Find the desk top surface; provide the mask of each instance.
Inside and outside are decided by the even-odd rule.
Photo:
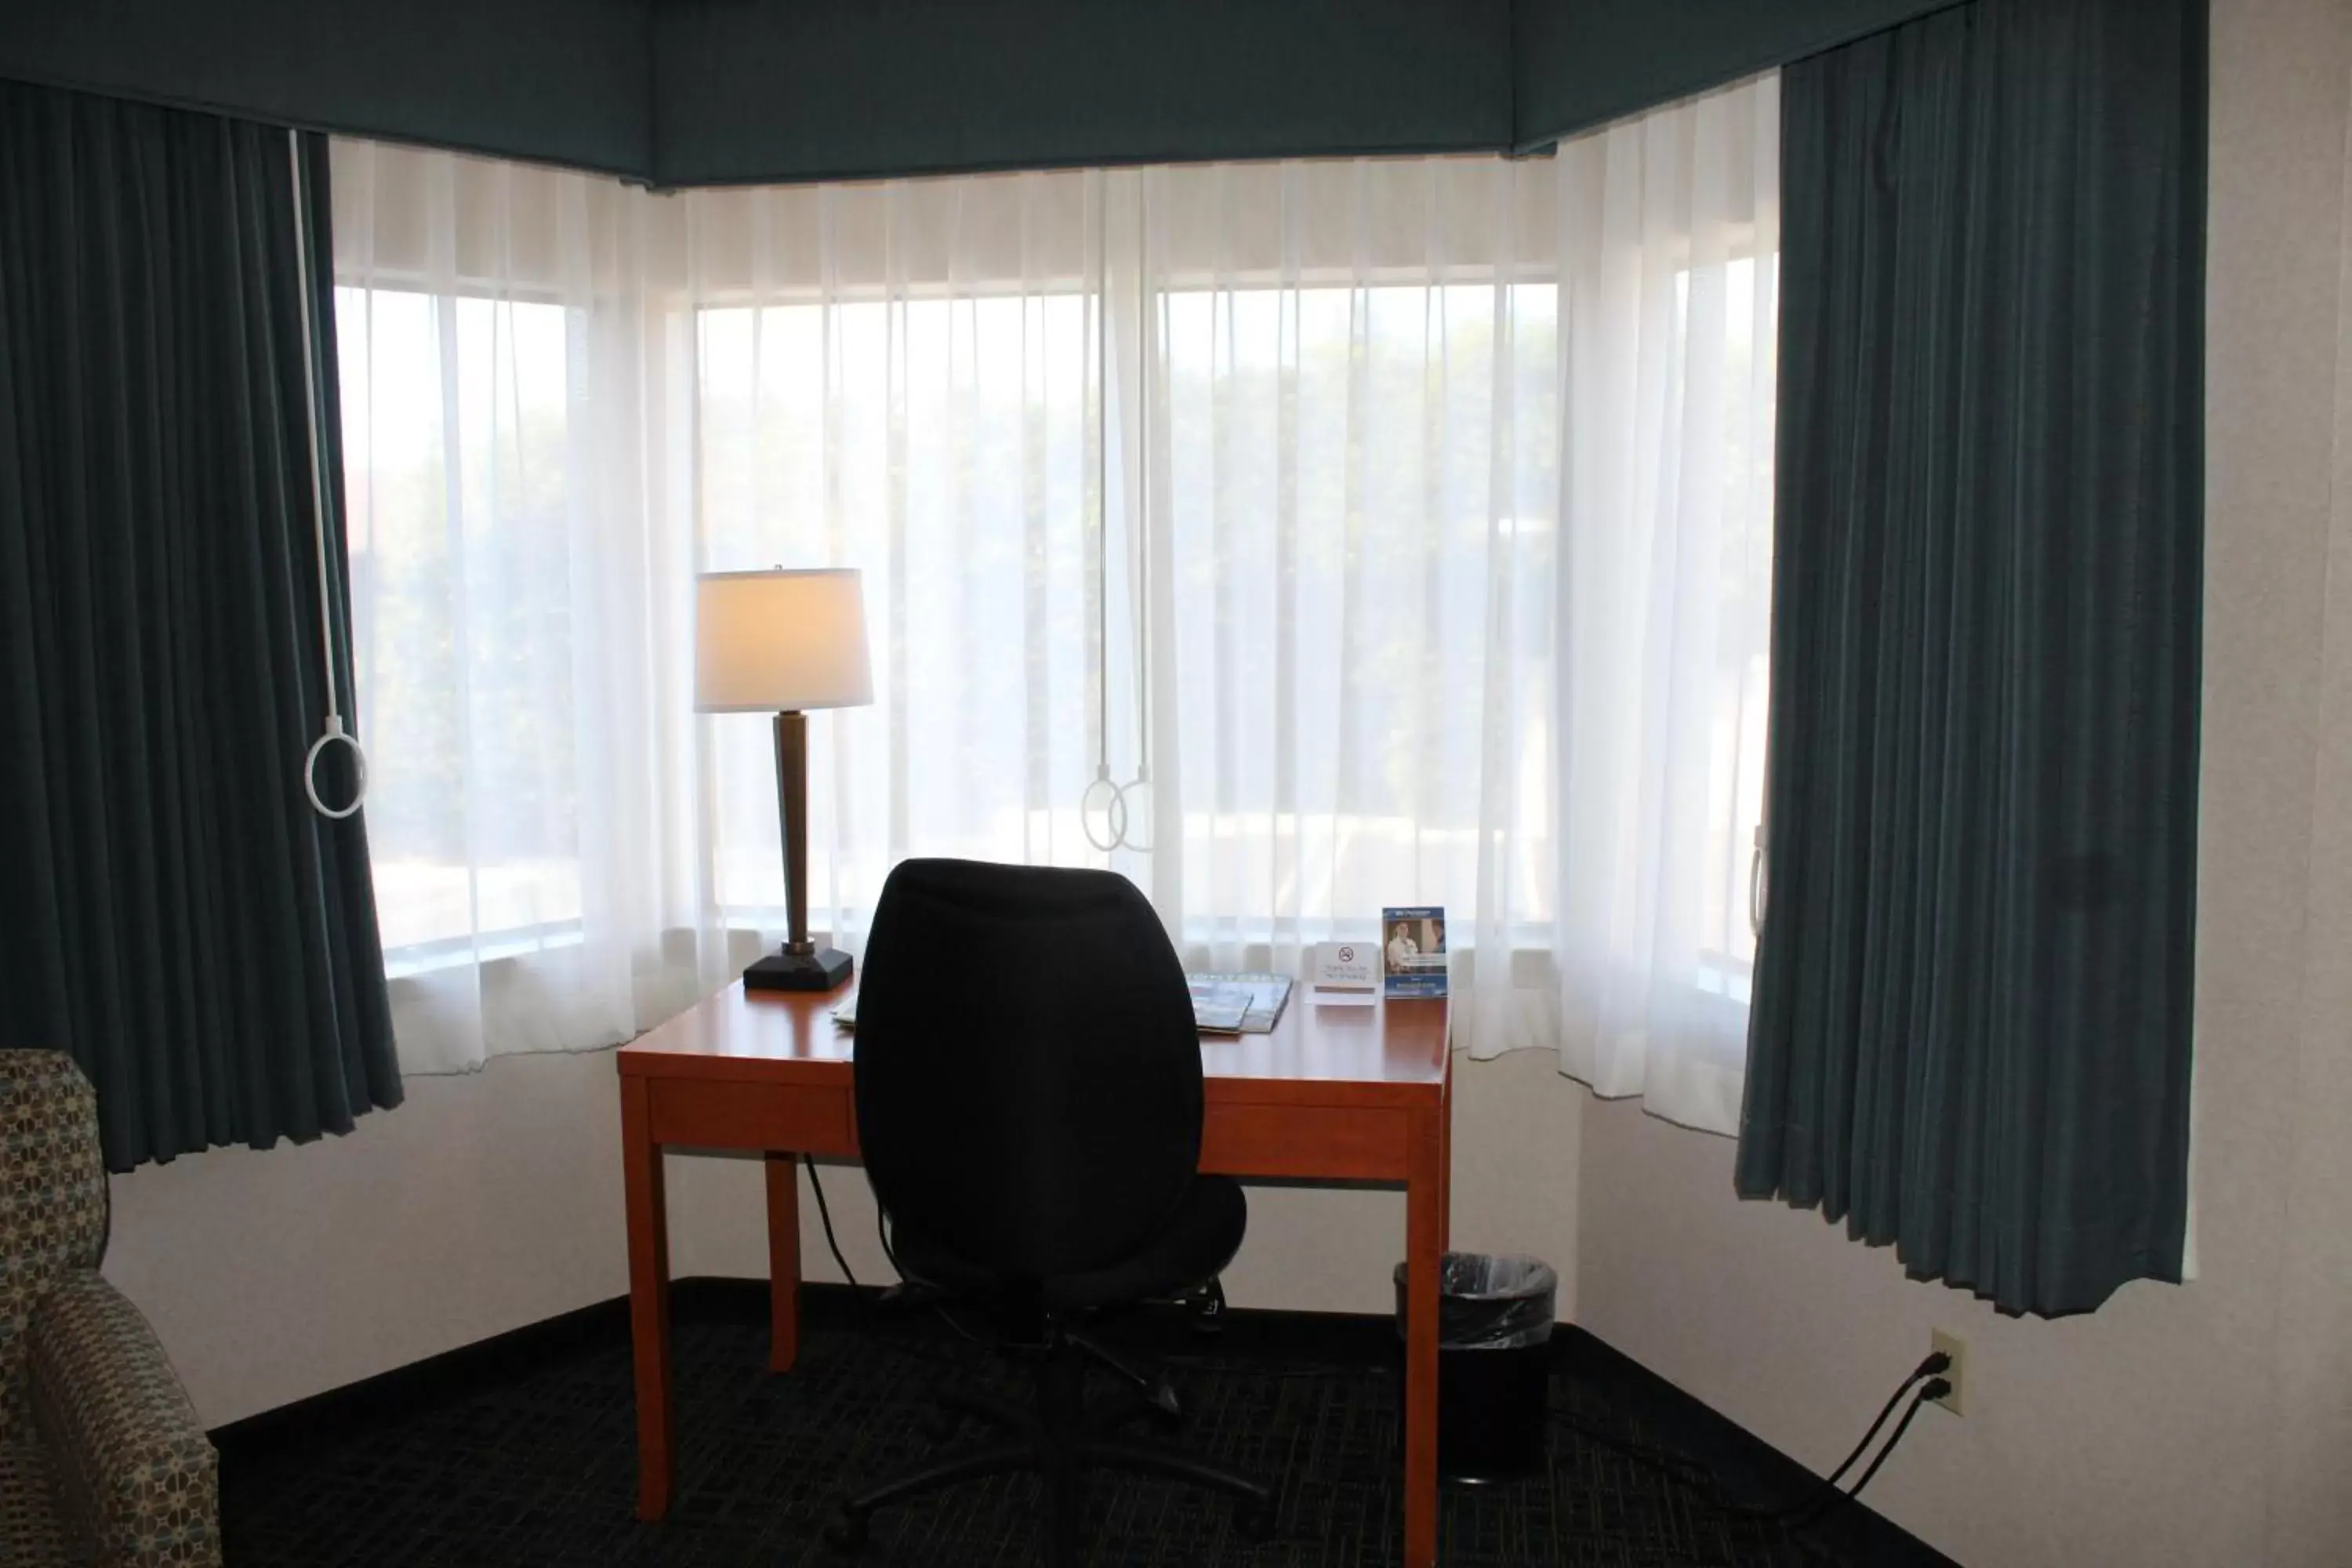
[[[1442,1086],[1446,1068],[1447,1004],[1443,1000],[1385,1000],[1373,1006],[1318,1005],[1298,984],[1272,1033],[1202,1037],[1203,1068],[1211,1099],[1282,1086],[1352,1086],[1412,1093]],[[826,993],[746,992],[740,981],[619,1048],[619,1069],[624,1075],[799,1081],[846,1079],[854,1049],[853,1032],[835,1023],[831,1011],[855,994],[855,983]]]

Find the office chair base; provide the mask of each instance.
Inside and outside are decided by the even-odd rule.
[[[867,1545],[874,1510],[939,1488],[1011,1471],[1037,1470],[1047,1476],[1049,1542],[1046,1562],[1059,1568],[1071,1552],[1080,1504],[1079,1481],[1085,1471],[1102,1469],[1174,1479],[1224,1493],[1234,1499],[1236,1529],[1253,1545],[1271,1540],[1276,1531],[1276,1499],[1270,1489],[1191,1456],[1153,1445],[1102,1439],[1066,1444],[1034,1439],[987,1444],[941,1457],[839,1506],[824,1529],[824,1539],[835,1551],[854,1556]]]
[[[951,1387],[938,1394],[930,1413],[921,1423],[924,1435],[936,1442],[944,1442],[957,1436],[966,1419],[977,1420],[986,1426],[1034,1436],[1034,1425],[1029,1414],[1008,1404]]]
[[[1086,1472],[1101,1468],[1174,1479],[1223,1493],[1234,1500],[1237,1529],[1254,1543],[1273,1537],[1277,1502],[1272,1488],[1176,1449],[1119,1437],[1117,1434],[1144,1415],[1170,1416],[1157,1393],[1166,1383],[1139,1373],[1103,1347],[1055,1328],[1051,1332],[1033,1411],[958,1391],[945,1392],[940,1401],[949,1412],[979,1419],[1011,1436],[940,1455],[840,1504],[824,1534],[835,1551],[854,1555],[866,1545],[876,1510],[945,1486],[1013,1470],[1034,1470],[1045,1478],[1045,1561],[1050,1568],[1065,1568],[1077,1560],[1076,1533]],[[1129,1384],[1133,1391],[1107,1406],[1088,1408],[1083,1386],[1088,1360],[1106,1366]]]
[[[1150,1373],[1136,1366],[1121,1355],[1090,1337],[1073,1332],[1067,1334],[1068,1342],[1095,1363],[1125,1382],[1150,1407],[1171,1423],[1181,1422],[1182,1406],[1171,1382],[1165,1373]]]

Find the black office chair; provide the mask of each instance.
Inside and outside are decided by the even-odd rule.
[[[881,891],[866,949],[855,1042],[856,1112],[864,1167],[892,1228],[892,1254],[905,1278],[1033,1331],[1041,1359],[1034,1410],[961,1397],[953,1404],[1011,1431],[999,1440],[947,1453],[843,1502],[827,1532],[836,1549],[857,1550],[877,1508],[961,1480],[1024,1468],[1043,1472],[1047,1498],[1047,1563],[1075,1563],[1083,1472],[1097,1467],[1174,1477],[1231,1494],[1251,1537],[1272,1533],[1275,1496],[1267,1486],[1119,1432],[1173,1396],[1080,1331],[1097,1310],[1181,1296],[1212,1282],[1237,1251],[1247,1220],[1244,1193],[1231,1179],[1196,1175],[1204,1101],[1198,1031],[1181,967],[1151,907],[1131,883],[1114,873],[917,858],[898,865]],[[1092,1362],[1147,1391],[1089,1408],[1084,1379]]]

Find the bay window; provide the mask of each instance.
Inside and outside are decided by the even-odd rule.
[[[1567,143],[1555,160],[1427,159],[1049,174],[658,196],[572,174],[353,142],[336,145],[336,239],[360,716],[378,772],[369,812],[386,949],[409,986],[401,1045],[413,1069],[470,1066],[499,1049],[609,1044],[729,977],[782,918],[772,755],[764,724],[690,711],[691,584],[697,571],[836,563],[863,570],[877,701],[812,724],[811,921],[853,951],[888,866],[914,853],[1113,868],[1146,889],[1192,964],[1294,968],[1307,942],[1370,934],[1381,904],[1443,903],[1457,950],[1456,1037],[1478,1053],[1543,1044],[1603,1092],[1666,1092],[1676,1119],[1725,1127],[1737,1107],[1769,594],[1775,84],[1768,78]]]

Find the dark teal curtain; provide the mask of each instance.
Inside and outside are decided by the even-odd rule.
[[[331,823],[310,809],[300,765],[325,712],[289,148],[286,132],[221,118],[0,82],[0,1046],[67,1048],[94,1079],[110,1169],[232,1142],[259,1145],[349,1130],[356,1114],[400,1100],[362,817]],[[327,266],[315,285],[323,430],[338,430]],[[313,196],[303,215],[318,257],[328,258],[324,148],[314,137],[304,150]],[[332,562],[341,690],[350,692],[340,549]],[[326,450],[331,516],[340,517],[340,459]]]
[[[1870,1244],[1893,1244],[1911,1276],[1968,1288],[2011,1312],[2088,1311],[2129,1279],[2179,1279],[2186,1203],[2200,631],[2205,19],[2203,0],[1980,0],[1791,66],[1783,75],[1782,279],[1765,919],[1758,954],[1737,1190],[1817,1209]]]

